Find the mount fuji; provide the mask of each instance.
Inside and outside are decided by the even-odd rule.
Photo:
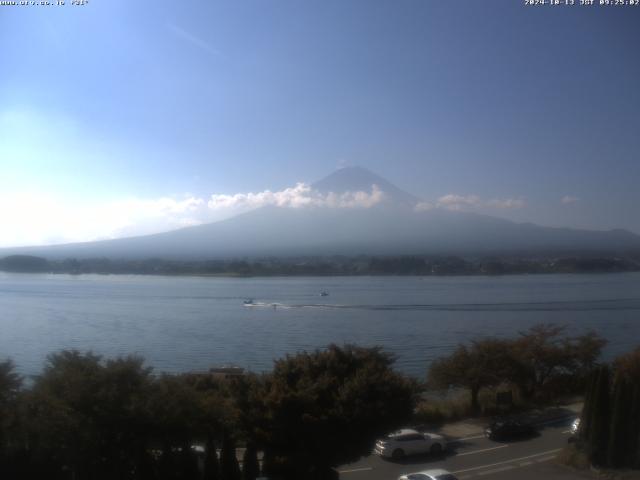
[[[40,247],[0,248],[0,257],[12,254],[29,254],[55,259],[72,257],[83,258],[141,259],[146,258],[187,259],[211,259],[236,257],[279,256],[445,254],[544,254],[616,253],[640,250],[640,236],[624,230],[599,231],[544,227],[528,223],[518,223],[495,217],[473,213],[436,208],[420,209],[421,199],[401,189],[375,174],[361,167],[346,167],[311,185],[311,203],[300,207],[267,205],[222,221],[194,226],[157,234],[109,240]]]

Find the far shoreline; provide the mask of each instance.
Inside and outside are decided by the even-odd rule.
[[[259,258],[182,260],[157,258],[135,259],[87,258],[50,259],[29,255],[14,255],[0,258],[0,270],[9,273],[34,273],[80,275],[84,274],[115,275],[119,274],[132,275],[187,276],[221,278],[321,277],[442,277],[483,276],[490,277],[518,275],[622,273],[640,271],[640,255],[596,255],[592,254],[544,257],[512,256],[494,256],[464,257],[451,255],[355,256],[295,257],[288,258],[272,257]]]
[[[140,277],[222,279],[265,279],[306,278],[312,279],[333,278],[412,278],[433,279],[440,278],[444,279],[461,278],[490,278],[536,276],[540,277],[547,276],[597,276],[635,274],[640,273],[640,270],[616,271],[569,272],[518,272],[498,274],[476,273],[446,274],[372,274],[368,273],[356,274],[324,274],[320,275],[304,274],[265,274],[257,275],[227,273],[211,274],[201,273],[165,273],[115,272],[65,272],[57,271],[23,272],[0,270],[0,274],[17,275],[35,275],[79,277],[97,276],[102,277],[118,277],[123,276]]]

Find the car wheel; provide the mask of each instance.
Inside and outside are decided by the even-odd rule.
[[[403,450],[401,449],[397,449],[392,452],[392,457],[394,460],[398,460],[404,458],[405,454]]]
[[[437,455],[441,453],[442,451],[442,445],[438,443],[434,444],[430,447],[430,453],[433,455]]]

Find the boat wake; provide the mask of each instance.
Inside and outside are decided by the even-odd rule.
[[[299,307],[295,305],[289,305],[281,303],[274,302],[270,303],[266,302],[255,302],[244,302],[243,305],[244,307],[253,308],[278,308],[287,309]]]
[[[609,300],[596,300],[574,301],[504,303],[476,303],[454,304],[331,304],[322,303],[294,304],[260,302],[244,303],[245,307],[259,308],[294,309],[341,309],[391,311],[495,311],[593,311],[604,310],[608,311],[633,310],[640,310],[640,299],[611,299]]]

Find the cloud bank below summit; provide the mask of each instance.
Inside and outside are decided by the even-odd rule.
[[[0,193],[0,221],[5,232],[0,240],[0,247],[56,244],[111,239],[156,233],[225,219],[260,207],[271,206],[286,208],[368,209],[384,202],[389,197],[374,183],[369,190],[348,191],[340,193],[316,191],[310,184],[301,182],[293,186],[277,191],[266,190],[258,192],[227,194],[213,194],[206,198],[187,194],[180,196],[167,196],[150,199],[132,197],[94,203],[65,199],[37,192]],[[486,201],[477,196],[449,194],[439,198],[434,202],[418,202],[413,209],[417,212],[438,208],[453,210],[466,210],[519,208],[525,205],[521,199],[490,200]]]
[[[226,209],[251,209],[266,206],[271,206],[297,208],[312,207],[339,208],[369,208],[385,200],[385,195],[377,185],[373,184],[370,192],[362,191],[338,193],[331,192],[323,194],[315,190],[309,185],[305,183],[298,183],[294,186],[280,191],[273,192],[269,190],[256,193],[240,193],[233,195],[212,195],[207,205],[211,210]]]
[[[526,205],[524,199],[520,198],[493,199],[485,200],[476,195],[466,195],[448,194],[438,198],[436,202],[420,202],[414,207],[417,212],[431,210],[435,208],[441,208],[456,211],[471,211],[481,209],[497,209],[501,210],[522,208]]]
[[[144,199],[133,197],[89,204],[77,199],[65,199],[39,192],[28,192],[0,193],[0,222],[3,226],[4,235],[0,239],[0,247],[56,244],[111,239],[156,233],[221,220],[254,209],[266,206],[293,208],[369,208],[383,201],[386,194],[373,184],[370,192],[362,191],[321,194],[305,183],[299,183],[294,186],[278,191],[267,190],[260,192],[225,194],[212,194],[208,199],[186,194],[178,197],[168,196],[151,199]]]

